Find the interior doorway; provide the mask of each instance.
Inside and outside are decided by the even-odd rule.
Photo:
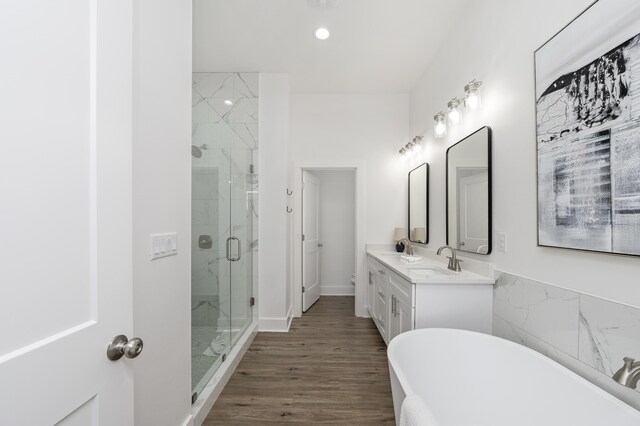
[[[322,296],[355,296],[356,268],[356,169],[302,169],[302,216],[301,225],[302,243],[300,247],[302,263],[302,311],[306,313]]]

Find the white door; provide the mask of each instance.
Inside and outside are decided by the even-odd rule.
[[[303,221],[303,240],[302,244],[303,256],[303,312],[305,312],[320,298],[319,269],[319,181],[316,176],[306,171],[303,171],[303,209],[302,213]]]
[[[488,208],[487,204],[488,196],[488,172],[482,172],[474,175],[461,178],[459,185],[459,234],[458,232],[459,243],[458,247],[467,251],[485,253],[488,248]]]
[[[22,0],[2,3],[0,14],[0,115],[0,241],[0,425],[129,425],[133,424],[132,360],[123,358],[116,362],[107,360],[106,349],[112,338],[120,334],[132,337],[132,269],[131,261],[132,185],[131,171],[132,129],[132,2],[123,0]]]

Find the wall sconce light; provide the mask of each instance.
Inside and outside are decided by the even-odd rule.
[[[462,122],[462,108],[463,100],[457,98],[453,98],[447,105],[448,109],[448,117],[449,125],[453,127],[457,125]]]
[[[474,80],[473,80],[464,87],[465,95],[465,104],[468,111],[472,111],[478,109],[481,105],[481,99],[479,89],[483,82]]]
[[[476,110],[481,107],[481,99],[479,89],[483,83],[474,79],[464,86],[465,98],[462,99],[455,97],[447,103],[447,114],[445,115],[442,111],[434,116],[434,132],[435,138],[443,138],[447,133],[448,127],[454,127],[462,122],[463,116],[463,106],[465,106],[467,113]]]
[[[421,143],[423,139],[423,137],[421,136],[418,136],[414,137],[412,142],[413,146],[413,150],[416,155],[422,151],[422,147]]]
[[[412,141],[408,143],[403,147],[399,151],[399,155],[400,153],[402,159],[407,159],[412,157],[418,154],[422,149],[421,143],[424,137],[421,136],[415,136]]]
[[[434,116],[434,136],[437,138],[441,138],[445,136],[447,132],[447,127],[445,114],[442,112],[440,112]]]

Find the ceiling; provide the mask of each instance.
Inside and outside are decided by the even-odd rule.
[[[252,71],[289,73],[292,91],[298,93],[409,93],[428,66],[433,56],[444,43],[446,37],[469,0],[341,0],[336,8],[311,8],[305,0],[194,0],[194,71],[207,72]],[[331,30],[331,37],[325,41],[316,40],[312,33],[321,25]]]

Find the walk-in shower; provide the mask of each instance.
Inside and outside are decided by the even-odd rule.
[[[194,400],[225,360],[239,337],[255,320],[253,289],[257,279],[257,207],[258,187],[257,182],[258,138],[258,73],[193,73],[192,130],[192,385]]]

